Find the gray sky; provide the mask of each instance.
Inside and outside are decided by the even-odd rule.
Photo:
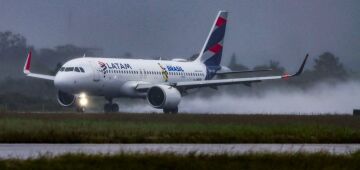
[[[188,57],[199,52],[203,44],[218,10],[226,10],[230,12],[224,47],[224,64],[228,63],[230,55],[235,52],[238,56],[238,61],[249,66],[266,63],[272,58],[279,61],[290,70],[294,70],[301,61],[303,57],[308,51],[314,58],[325,51],[332,52],[346,64],[354,68],[360,64],[360,0],[303,0],[299,1],[285,0],[226,0],[222,1],[214,0],[123,0],[63,0],[59,1],[43,0],[0,0],[0,31],[9,30],[22,34],[28,39],[28,43],[38,48],[47,47],[70,43],[81,46],[104,48],[103,54],[107,56],[120,56],[129,51],[136,56],[148,57],[157,56],[170,56],[174,58]]]

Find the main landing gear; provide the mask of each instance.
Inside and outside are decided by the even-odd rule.
[[[166,114],[177,114],[178,112],[178,107],[170,109],[165,109],[164,107],[163,112]]]
[[[85,107],[83,106],[76,106],[76,111],[79,113],[84,113],[85,111]]]
[[[104,106],[104,112],[107,113],[112,113],[117,112],[119,111],[119,107],[118,104],[112,102],[112,98],[106,98],[109,102],[110,103],[106,103]]]

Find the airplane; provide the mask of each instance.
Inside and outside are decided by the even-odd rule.
[[[286,79],[300,75],[303,71],[308,55],[306,55],[298,71],[294,74],[289,74],[259,77],[234,78],[214,79],[216,75],[250,72],[265,71],[267,70],[239,71],[231,71],[227,67],[220,65],[221,62],[228,12],[224,11],[219,11],[205,42],[198,56],[195,60],[191,61],[183,59],[163,60],[130,59],[112,58],[88,57],[81,57],[70,60],[65,63],[54,76],[50,75],[38,74],[30,72],[31,61],[32,55],[30,50],[27,56],[23,71],[28,76],[52,81],[57,90],[57,100],[61,106],[69,107],[75,105],[78,111],[84,112],[88,102],[87,96],[100,96],[105,98],[109,102],[104,105],[104,113],[119,112],[119,106],[113,102],[113,98],[145,98],[152,107],[163,110],[165,114],[174,114],[178,113],[178,106],[183,96],[187,94],[190,89],[196,89],[205,87],[216,88],[219,86],[237,84],[251,85],[253,83],[269,80],[282,79]]]

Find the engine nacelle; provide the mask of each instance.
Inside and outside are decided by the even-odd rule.
[[[162,109],[172,109],[177,108],[177,107],[181,100],[181,95],[179,91],[175,88],[167,85],[157,85],[150,88],[147,93],[147,99],[150,104],[155,108]]]
[[[70,94],[64,92],[59,90],[57,94],[57,101],[58,101],[60,105],[67,107],[72,106],[75,102],[76,101],[76,97],[74,95]]]

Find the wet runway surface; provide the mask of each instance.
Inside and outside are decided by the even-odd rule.
[[[164,153],[169,152],[179,154],[186,154],[190,153],[201,154],[218,154],[222,153],[233,154],[239,154],[253,152],[308,152],[310,153],[322,151],[334,154],[346,154],[360,150],[360,144],[0,144],[0,158],[4,159],[9,158],[18,158],[22,159],[31,158],[35,158],[41,155],[59,155],[67,153],[83,153],[94,154],[98,153],[109,154],[113,154],[121,152],[128,153]]]

